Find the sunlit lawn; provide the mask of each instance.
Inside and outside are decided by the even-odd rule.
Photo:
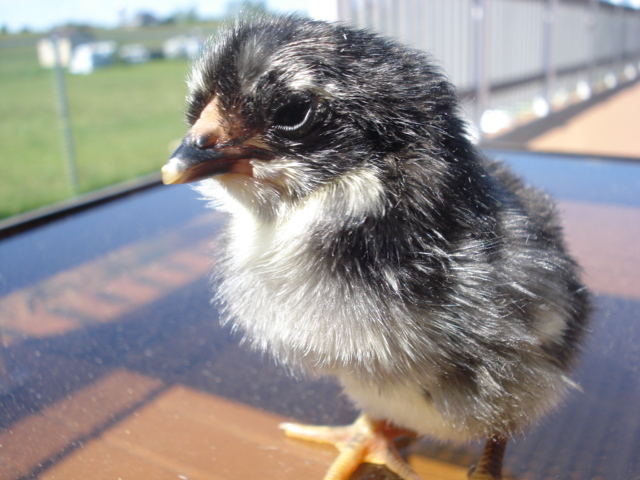
[[[69,106],[75,140],[81,190],[89,190],[115,182],[124,178],[131,178],[159,169],[168,157],[171,144],[187,131],[182,116],[186,89],[184,80],[188,64],[183,61],[164,61],[160,60],[142,65],[129,66],[121,65],[102,70],[90,76],[68,76]]]
[[[140,65],[115,65],[86,76],[65,75],[79,177],[79,191],[84,192],[159,170],[170,152],[170,145],[183,135],[186,129],[182,117],[186,90],[185,81],[188,65],[184,60],[158,60]],[[73,194],[68,175],[66,152],[59,112],[54,72],[39,67],[34,47],[0,48],[0,166],[0,218],[65,199]]]

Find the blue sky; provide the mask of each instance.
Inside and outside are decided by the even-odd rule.
[[[640,8],[640,0],[600,0],[602,1],[616,5],[620,5],[625,6],[632,8],[636,8],[636,9]]]
[[[104,26],[114,26],[117,22],[119,12],[124,6],[129,17],[141,10],[154,12],[160,15],[167,15],[179,10],[183,10],[195,7],[200,14],[206,16],[220,16],[226,11],[227,0],[0,0],[0,26],[7,25],[11,32],[16,32],[26,27],[36,31],[46,30],[53,26],[66,23],[70,21],[88,23]],[[306,12],[309,0],[266,0],[267,5],[273,10],[280,11],[292,11],[296,10]],[[640,0],[600,0],[610,3],[624,5],[635,8],[640,8]]]
[[[140,10],[154,12],[161,16],[170,14],[178,10],[183,10],[195,7],[200,14],[206,16],[218,16],[225,13],[227,0],[0,0],[0,25],[7,25],[11,32],[16,32],[27,26],[30,30],[40,31],[45,30],[53,26],[70,22],[84,22],[104,26],[114,26],[117,22],[119,12],[124,6],[129,17]],[[276,11],[306,11],[307,0],[266,0],[267,6]]]

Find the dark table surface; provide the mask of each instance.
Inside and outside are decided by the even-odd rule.
[[[268,361],[238,345],[238,339],[218,325],[216,308],[210,304],[209,264],[216,252],[209,245],[223,219],[220,214],[208,211],[189,186],[164,187],[157,186],[0,241],[0,435],[16,425],[115,370],[123,369],[161,380],[164,385],[179,384],[305,422],[348,423],[356,414],[331,380],[295,380]],[[596,311],[581,363],[573,376],[583,390],[573,393],[557,411],[508,446],[506,465],[513,478],[600,479],[640,479],[640,246],[640,163],[593,158],[497,151],[488,153],[509,163],[530,182],[553,193],[564,216],[571,251],[584,266],[586,280],[595,296]],[[462,464],[480,448],[477,444],[459,446],[441,445],[425,440],[417,445],[423,454]],[[63,445],[27,473],[4,478],[34,478],[55,464],[69,446]],[[15,459],[0,448],[0,472]]]

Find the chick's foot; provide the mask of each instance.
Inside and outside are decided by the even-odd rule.
[[[507,437],[503,435],[494,435],[487,440],[481,458],[476,466],[471,469],[469,473],[469,480],[502,480],[502,465],[507,443]]]
[[[335,427],[325,426],[312,426],[289,423],[284,423],[279,426],[290,437],[324,443],[332,444],[341,452],[325,476],[323,480],[347,480],[360,464],[365,463],[383,465],[404,480],[421,480],[408,463],[401,457],[393,442],[393,438],[409,433],[391,426],[385,422],[375,421],[365,414],[361,414],[352,425]]]

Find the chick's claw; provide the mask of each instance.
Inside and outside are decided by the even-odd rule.
[[[289,423],[284,423],[279,426],[290,437],[334,445],[341,452],[325,476],[323,480],[347,480],[360,464],[367,463],[383,465],[404,480],[421,480],[408,463],[402,459],[393,442],[393,438],[405,432],[391,428],[385,422],[376,422],[367,415],[363,413],[352,425],[335,427],[323,426],[312,426]]]

